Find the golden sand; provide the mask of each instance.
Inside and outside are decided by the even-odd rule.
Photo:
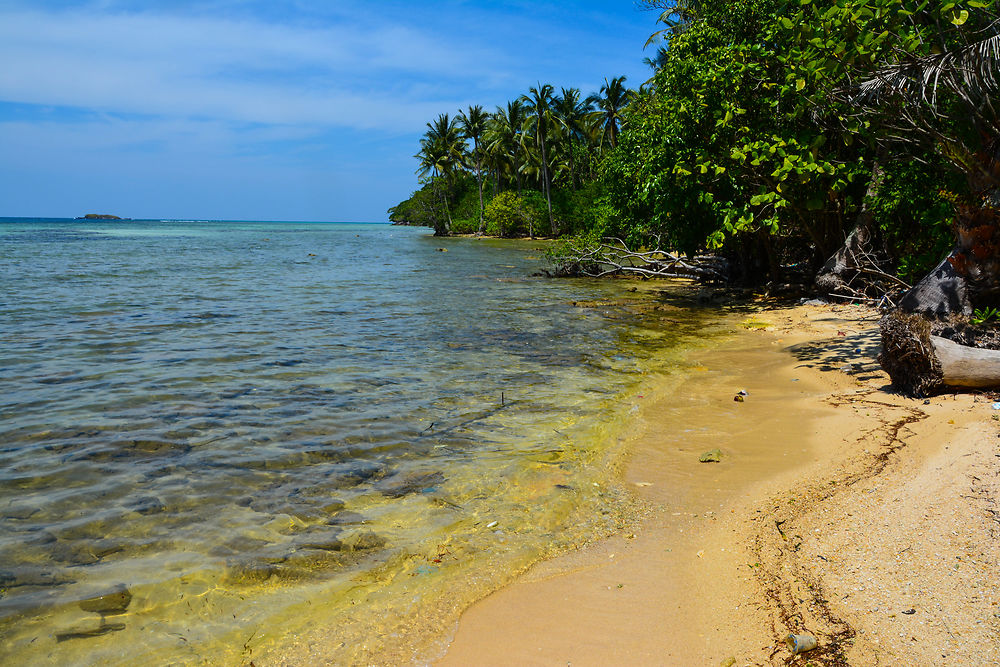
[[[795,664],[906,665],[1000,665],[997,518],[995,500],[1000,494],[1000,439],[989,396],[974,394],[944,395],[926,402],[897,396],[874,360],[878,347],[877,313],[856,307],[826,305],[762,312],[723,350],[712,353],[683,385],[655,391],[643,410],[644,428],[623,469],[623,482],[652,508],[637,529],[535,566],[522,579],[470,607],[461,618],[449,648],[435,665],[783,665],[792,656],[783,639],[791,632],[816,635],[819,647],[795,659]],[[701,453],[720,448],[720,463],[699,463]]]

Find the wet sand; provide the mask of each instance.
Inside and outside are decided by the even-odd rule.
[[[877,314],[861,308],[825,305],[766,311],[756,316],[771,326],[742,332],[725,349],[705,356],[703,369],[676,389],[653,391],[643,410],[644,430],[632,448],[622,479],[651,508],[636,530],[537,565],[520,580],[472,606],[463,614],[448,650],[435,665],[779,665],[792,657],[783,640],[789,632],[817,635],[820,647],[797,659],[819,665],[872,665],[995,664],[999,659],[996,568],[1000,562],[994,501],[1000,492],[997,429],[988,397],[972,394],[940,396],[926,403],[895,395],[874,359],[878,349]],[[723,455],[720,463],[699,463],[699,455],[719,447]],[[743,403],[732,400],[741,388],[749,392]]]

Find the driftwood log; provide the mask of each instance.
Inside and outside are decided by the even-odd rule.
[[[960,344],[932,334],[930,322],[924,317],[894,310],[881,321],[882,349],[878,361],[889,375],[895,388],[909,395],[920,397],[941,391],[948,387],[961,388],[1000,387],[1000,350],[983,349]]]

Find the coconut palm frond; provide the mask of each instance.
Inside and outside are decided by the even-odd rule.
[[[893,98],[922,102],[934,108],[937,104],[938,90],[942,88],[959,95],[966,103],[973,104],[1000,91],[1000,33],[985,39],[951,51],[893,64],[878,70],[872,77],[859,85],[852,101],[863,104],[878,104]]]

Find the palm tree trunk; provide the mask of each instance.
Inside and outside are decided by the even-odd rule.
[[[483,189],[483,183],[480,159],[478,155],[478,149],[477,149],[476,169],[479,193],[479,226],[478,235],[483,235],[485,229],[484,214]]]
[[[546,196],[550,226],[553,237],[558,236],[558,231],[553,218],[550,191],[550,180],[548,167],[546,146],[543,134],[540,140],[541,145],[543,180],[545,195]]]
[[[577,175],[575,170],[574,151],[574,143],[571,135],[568,144],[569,142],[569,157],[571,176],[571,185],[573,190],[575,191],[579,188]]]

